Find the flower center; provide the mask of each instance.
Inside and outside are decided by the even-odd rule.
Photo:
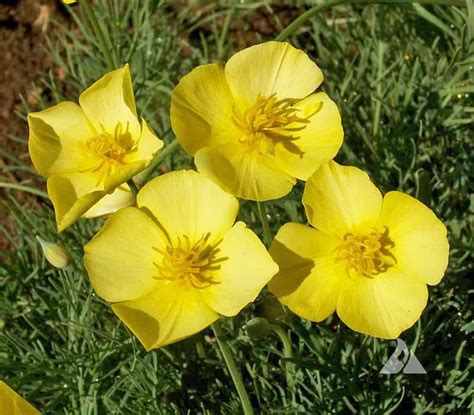
[[[208,233],[201,237],[198,241],[193,244],[188,236],[185,235],[178,238],[178,242],[174,245],[170,245],[164,249],[153,248],[162,255],[161,262],[154,262],[159,274],[154,278],[171,281],[182,280],[185,284],[189,284],[196,288],[204,288],[214,283],[212,280],[212,272],[220,268],[220,263],[227,258],[215,258],[219,251],[216,245],[210,245],[209,240],[210,234]]]
[[[244,133],[239,141],[252,149],[256,149],[263,154],[270,156],[274,156],[274,147],[277,142],[282,142],[287,145],[291,144],[291,141],[297,139],[293,134],[304,129],[309,122],[308,117],[303,118],[297,115],[298,111],[293,105],[296,101],[292,99],[286,99],[278,100],[275,93],[268,97],[258,97],[255,103],[242,113],[235,108],[233,112],[233,123]]]
[[[346,262],[348,268],[366,277],[372,278],[376,275],[387,270],[387,269],[395,264],[395,259],[390,250],[394,245],[388,236],[388,230],[387,227],[384,233],[374,232],[364,235],[354,235],[349,233],[344,236],[344,242],[336,248],[336,260]]]
[[[89,139],[86,144],[89,151],[96,156],[109,160],[120,162],[125,154],[126,154],[127,150],[118,143],[115,139],[106,133],[101,133],[96,136]]]

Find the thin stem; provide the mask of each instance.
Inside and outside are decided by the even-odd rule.
[[[129,179],[127,182],[128,185],[134,198],[136,198],[138,193],[138,188],[133,179]]]
[[[271,244],[273,238],[271,230],[269,224],[264,203],[262,202],[258,202],[257,200],[257,208],[259,217],[263,228],[264,238],[265,243],[268,248]]]
[[[271,324],[272,329],[279,337],[282,342],[283,346],[283,355],[285,359],[293,359],[292,345],[291,341],[285,330],[281,327],[277,325]],[[294,364],[290,362],[286,362],[286,367],[287,371],[286,375],[287,381],[288,386],[290,387],[294,386],[294,379],[295,369]]]
[[[239,370],[237,367],[230,348],[218,321],[211,325],[216,338],[221,352],[237,391],[240,399],[244,415],[253,415],[254,413],[251,403],[246,390]]]
[[[334,6],[341,4],[403,4],[410,3],[427,4],[440,5],[453,6],[466,7],[466,0],[331,0],[324,3],[314,6],[301,15],[286,27],[275,39],[277,41],[284,41],[298,29],[307,21],[321,12]]]
[[[105,35],[89,2],[89,0],[81,0],[81,4],[91,24],[92,28],[94,32],[97,37],[98,42],[101,48],[109,70],[115,69],[117,65],[107,42]]]
[[[140,184],[144,183],[155,169],[168,157],[174,153],[179,147],[179,143],[176,139],[169,144],[161,151],[157,154],[150,164],[143,173],[138,176],[137,181]]]

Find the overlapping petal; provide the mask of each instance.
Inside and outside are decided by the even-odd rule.
[[[259,153],[249,151],[243,146],[237,143],[232,143],[205,148],[198,151],[195,156],[195,163],[200,173],[214,181],[221,187],[230,193],[238,197],[251,200],[263,201],[280,198],[290,192],[296,181],[292,176],[284,172],[273,159]]]
[[[290,98],[301,99],[312,93],[323,82],[323,74],[316,64],[302,51],[285,42],[267,42],[244,49],[233,55],[225,65],[225,74],[234,96],[246,105],[251,104],[260,96],[267,97],[276,94],[279,99]]]
[[[449,254],[449,244],[446,236],[447,232],[445,225],[439,220],[433,212],[419,201],[409,195],[395,191],[386,194],[383,201],[381,216],[379,220],[380,226],[389,228],[389,237],[394,242],[393,254],[397,262],[397,267],[407,274],[417,278],[430,285],[438,284],[442,278],[447,267]]]
[[[382,195],[375,185],[371,182],[367,174],[358,168],[349,166],[343,166],[331,161],[322,166],[311,176],[306,185],[303,197],[303,202],[309,222],[318,229],[330,235],[341,237],[348,233],[358,233],[370,231],[375,226],[380,214],[382,203]]]
[[[131,192],[129,187],[127,184],[123,184],[115,189],[112,193],[107,195],[103,197],[83,214],[82,217],[87,218],[92,218],[107,215],[124,208],[132,206],[135,202],[135,199]]]
[[[319,322],[331,315],[336,309],[339,294],[345,283],[347,278],[343,264],[334,262],[334,251],[340,241],[315,229],[296,223],[286,223],[278,232],[270,249],[270,253],[279,266],[279,271],[268,285],[270,291],[276,295],[280,301],[297,314],[307,319]]]
[[[218,319],[218,314],[209,307],[203,299],[199,290],[184,288],[180,282],[160,282],[158,289],[146,296],[126,302],[114,304],[112,308],[117,315],[138,338],[146,350],[161,347],[178,341],[202,330]]]
[[[84,248],[85,254],[84,261],[92,284],[98,295],[108,301],[113,302],[131,300],[147,295],[160,287],[157,278],[157,269],[154,263],[160,259],[157,249],[163,249],[167,244],[167,239],[160,227],[145,213],[139,209],[131,207],[120,210],[110,217],[102,229]]]
[[[305,181],[325,162],[334,158],[342,145],[344,135],[339,111],[335,103],[324,93],[315,93],[297,103],[293,106],[299,109],[298,117],[307,120],[307,124],[301,129],[291,134],[296,138],[289,141],[283,140],[275,146],[275,156],[284,171],[297,178]],[[296,122],[293,127],[290,123],[289,128],[302,128]]]
[[[395,267],[391,267],[384,273],[378,275],[374,278],[361,277],[349,279],[340,293],[337,304],[337,313],[344,323],[353,330],[376,337],[391,339],[399,337],[400,333],[413,325],[419,318],[426,305],[428,297],[428,291],[425,283],[419,279],[403,272]]]
[[[142,119],[141,132],[139,139],[132,151],[131,151],[125,155],[123,162],[128,163],[132,163],[138,161],[144,161],[147,165],[154,157],[162,148],[164,144],[162,140],[157,137],[157,136],[144,119]]]
[[[84,153],[82,147],[89,137],[95,134],[93,127],[89,124],[81,108],[73,102],[63,102],[40,112],[28,114],[28,122],[30,134],[29,141],[29,153],[35,167],[43,176],[48,177],[53,174],[73,172],[82,169],[86,169],[93,165],[96,161],[87,158]]]
[[[91,170],[83,172],[73,173],[57,174],[50,177],[47,181],[48,194],[54,206],[58,230],[61,232],[89,211],[93,206],[123,183],[130,179],[139,172],[145,168],[146,162],[133,162],[135,163],[125,164],[116,169],[114,173],[107,177],[105,173],[99,174]],[[117,209],[109,204],[108,209],[113,211]],[[99,211],[106,205],[98,206]],[[108,203],[115,200],[108,199]],[[125,204],[125,199],[121,201]]]
[[[233,196],[225,192],[214,183],[201,176],[197,172],[181,170],[158,177],[146,184],[140,191],[137,197],[138,206],[148,209],[155,217],[171,238],[176,238],[186,235],[195,241],[209,233],[212,239],[218,239],[233,226],[238,210],[238,202]]]
[[[119,125],[122,133],[128,132],[132,138],[140,136],[140,127],[137,116],[129,66],[125,65],[124,67],[108,73],[88,88],[80,95],[79,102],[82,109],[91,123],[98,132],[105,131],[113,136]]]
[[[210,64],[197,67],[182,78],[172,94],[170,115],[173,130],[180,143],[190,155],[194,155],[199,149],[209,146],[238,140],[240,133],[232,120],[233,116],[234,99],[229,87],[222,67],[217,64]]]
[[[254,233],[242,222],[238,222],[225,235],[222,240],[217,246],[218,252],[217,256],[220,260],[213,274],[212,284],[202,290],[202,295],[209,306],[218,313],[227,316],[233,316],[239,313],[241,309],[254,300],[261,290],[278,270],[276,263],[271,259],[262,243]]]
[[[62,231],[76,221],[103,197],[107,194],[97,180],[97,176],[90,172],[76,173],[57,174],[50,177],[47,181],[47,190],[54,207],[58,232]]]

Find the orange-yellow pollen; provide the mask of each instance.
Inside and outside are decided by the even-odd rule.
[[[209,244],[209,240],[210,234],[204,234],[197,242],[193,244],[188,236],[182,236],[178,238],[178,242],[174,245],[169,245],[165,250],[154,248],[157,252],[161,254],[161,261],[154,263],[158,271],[158,275],[154,278],[173,281],[180,280],[197,288],[204,288],[212,284],[212,272],[220,267],[219,263],[226,259],[224,258],[217,259],[216,256],[219,251],[216,245],[213,246]]]
[[[275,93],[268,97],[258,97],[255,103],[242,113],[234,108],[233,123],[244,133],[239,141],[253,149],[257,149],[262,153],[269,156],[274,155],[274,147],[276,143],[283,140],[290,141],[297,139],[293,134],[304,129],[309,122],[307,118],[302,118],[297,115],[298,110],[293,106],[296,101],[292,99],[286,99],[278,100]]]
[[[123,162],[123,157],[134,149],[136,143],[134,143],[130,132],[128,124],[125,126],[121,123],[117,123],[113,132],[106,131],[102,126],[102,132],[100,132],[86,142],[86,148],[88,153],[99,158],[101,162],[99,164],[115,165],[115,164]]]
[[[86,144],[89,151],[95,155],[103,158],[112,160],[120,162],[127,151],[121,145],[116,142],[114,138],[105,133],[102,133],[88,140]]]
[[[386,270],[395,263],[394,258],[390,251],[393,246],[393,242],[388,238],[388,229],[385,233],[373,232],[363,235],[354,235],[349,233],[344,236],[344,241],[336,250],[336,260],[345,262],[350,270],[354,270],[361,275],[372,278],[376,275]]]

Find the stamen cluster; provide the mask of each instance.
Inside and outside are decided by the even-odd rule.
[[[390,252],[390,248],[393,247],[393,243],[388,237],[387,232],[381,233],[375,231],[365,235],[354,235],[349,233],[344,236],[344,242],[336,249],[336,257],[338,261],[343,261],[347,263],[348,268],[354,270],[361,275],[368,277],[372,277],[380,273],[385,271],[394,264],[393,256]]]
[[[274,156],[274,147],[277,142],[282,141],[289,141],[297,139],[293,134],[304,129],[309,122],[308,117],[303,118],[297,115],[298,109],[294,107],[295,100],[289,98],[278,100],[275,93],[268,97],[258,97],[255,103],[242,113],[239,113],[234,107],[233,121],[245,134],[238,140],[252,148],[257,148],[264,154],[270,156]]]
[[[219,263],[226,259],[224,258],[217,259],[216,256],[219,251],[216,245],[209,244],[210,233],[206,233],[198,241],[193,244],[188,236],[184,235],[178,238],[177,244],[173,245],[169,245],[164,249],[154,248],[162,257],[161,262],[154,262],[159,274],[154,278],[173,281],[180,280],[190,284],[196,288],[204,288],[212,284],[212,271],[220,268]]]

